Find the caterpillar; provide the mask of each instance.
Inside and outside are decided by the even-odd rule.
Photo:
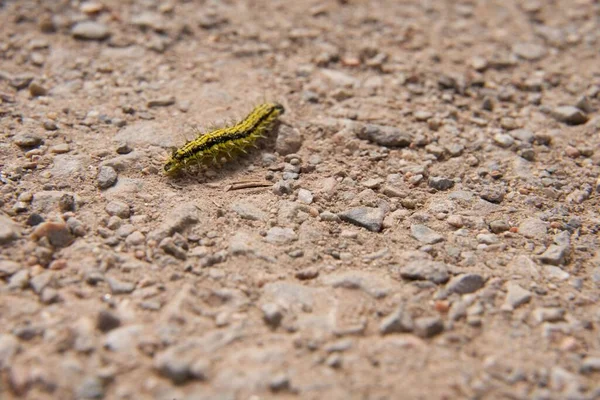
[[[225,127],[201,134],[195,139],[188,142],[178,149],[173,149],[171,155],[164,165],[164,172],[168,175],[175,175],[181,170],[191,165],[209,162],[215,162],[223,156],[231,157],[233,152],[240,151],[245,152],[245,148],[254,144],[257,139],[263,137],[266,132],[271,129],[278,118],[286,111],[280,103],[265,103],[257,106],[241,121],[230,127]]]

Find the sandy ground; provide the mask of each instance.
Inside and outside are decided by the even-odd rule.
[[[600,163],[600,3],[594,0],[294,1],[93,0],[89,1],[0,1],[0,373],[0,399],[428,399],[600,399],[600,273],[598,199]],[[169,151],[202,131],[240,118],[263,101],[278,101],[287,108],[280,125],[246,155],[171,178],[161,173]]]

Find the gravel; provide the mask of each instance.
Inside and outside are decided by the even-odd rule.
[[[250,2],[139,1],[92,0],[63,2],[3,1],[0,85],[0,209],[0,365],[0,398],[97,398],[216,399],[288,397],[301,398],[441,398],[457,391],[473,398],[593,399],[600,397],[596,306],[600,281],[597,210],[600,169],[600,86],[597,74],[600,57],[596,1],[415,2],[335,2],[306,4]],[[177,176],[164,176],[163,165],[172,151],[213,126],[229,126],[261,102],[281,102],[287,108],[278,125],[228,161],[194,165]]]

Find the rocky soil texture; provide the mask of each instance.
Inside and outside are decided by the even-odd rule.
[[[239,399],[280,398],[325,399],[600,399],[600,259],[599,248],[600,132],[600,3],[596,0],[291,1],[115,0],[8,1],[0,2],[0,395],[1,399]],[[196,135],[194,130],[244,116],[256,103],[279,100],[287,108],[281,126],[254,149],[232,161],[170,179],[161,172],[171,148]]]

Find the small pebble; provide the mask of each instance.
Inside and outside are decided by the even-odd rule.
[[[118,178],[117,173],[113,167],[109,166],[101,166],[98,173],[97,177],[97,181],[98,187],[102,190],[106,189],[112,186],[116,183]]]

